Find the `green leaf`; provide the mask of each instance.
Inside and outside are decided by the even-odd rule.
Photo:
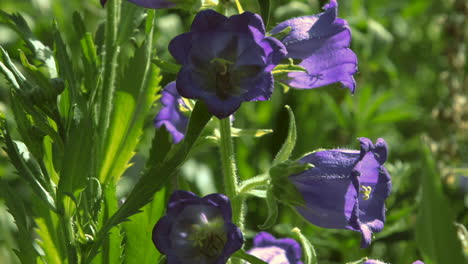
[[[271,129],[243,129],[231,127],[231,135],[234,137],[261,137],[268,134],[272,133],[274,131]]]
[[[171,137],[164,125],[160,128],[155,130],[155,133],[152,142],[152,146],[148,159],[149,160],[155,163],[160,163],[163,161],[167,154],[170,150],[172,146]]]
[[[270,0],[258,0],[261,11],[261,15],[263,19],[265,26],[265,28],[268,28],[269,21],[270,19],[271,5]]]
[[[162,163],[155,163],[148,159],[147,169],[128,196],[125,202],[113,216],[106,223],[101,229],[90,251],[85,257],[85,264],[93,259],[102,243],[103,236],[114,226],[124,221],[129,217],[139,212],[139,209],[150,202],[154,194],[160,190],[166,183],[169,180],[176,175],[177,169],[183,164],[190,152],[195,142],[212,116],[203,102],[198,101],[193,110],[190,119],[186,135],[183,141],[177,145],[172,155],[168,155]]]
[[[273,162],[274,165],[278,164],[287,160],[288,160],[295,146],[297,136],[295,118],[293,113],[291,109],[287,104],[285,107],[287,109],[289,116],[289,125],[288,134],[281,148],[277,154]]]
[[[32,228],[28,222],[29,216],[26,211],[24,204],[21,198],[16,195],[7,182],[0,182],[0,190],[8,208],[8,210],[13,217],[18,230],[17,239],[19,251],[15,251],[22,264],[23,263],[35,263],[35,258],[37,257],[37,253],[33,245],[32,241],[34,240],[33,235]]]
[[[315,249],[308,239],[303,235],[299,228],[295,227],[292,231],[295,235],[297,240],[301,243],[302,249],[302,251],[304,255],[303,260],[304,258],[304,264],[317,264],[317,257]]]
[[[125,71],[120,81],[120,85],[115,94],[112,114],[109,127],[107,131],[107,140],[104,147],[104,160],[99,175],[100,182],[105,182],[112,177],[116,180],[121,176],[128,167],[128,163],[134,154],[134,150],[143,132],[143,127],[146,116],[155,99],[155,95],[158,89],[160,89],[159,83],[161,79],[158,68],[152,66],[150,61],[152,45],[152,33],[149,38],[144,42],[143,46],[137,49],[135,56],[131,61]]]
[[[292,72],[307,72],[307,70],[301,66],[292,64],[280,64],[276,66],[272,72],[275,76],[277,75],[281,75],[286,74]]]
[[[424,258],[425,264],[448,263],[466,263],[462,252],[462,248],[460,242],[457,238],[457,232],[453,223],[455,222],[455,216],[450,204],[443,192],[441,181],[435,161],[429,148],[427,142],[422,142],[422,150],[421,154],[423,159],[421,178],[422,184],[422,196],[420,200],[419,211],[416,226],[416,242]]]
[[[297,189],[295,185],[288,179],[290,175],[296,174],[313,167],[311,164],[297,162],[288,160],[272,167],[269,172],[271,179],[271,183],[274,196],[280,201],[288,205],[296,206],[300,206],[305,203],[304,199],[302,195]]]
[[[180,70],[181,66],[177,64],[159,59],[157,58],[156,58],[152,60],[152,64],[153,63],[157,66],[164,72],[175,74],[177,74]]]
[[[52,228],[58,228],[56,219],[54,221],[55,225],[50,226],[50,222],[49,222],[42,218],[36,218],[35,221],[37,227],[35,230],[39,238],[37,241],[40,246],[45,253],[43,257],[45,263],[50,264],[63,264],[62,257],[59,246],[63,244],[58,241],[55,235],[56,230]]]
[[[130,39],[134,33],[135,29],[140,25],[146,16],[143,8],[142,8],[137,5],[130,3],[126,1],[121,1],[121,7],[124,12],[121,12],[121,16],[118,27],[118,32],[117,41],[118,45],[122,44]],[[150,18],[146,21],[152,21]]]
[[[104,239],[103,248],[99,256],[97,257],[96,262],[104,264],[111,263],[121,263],[121,258],[123,250],[122,243],[123,237],[121,233],[121,226],[116,226],[112,228],[110,233],[106,234]],[[118,208],[118,203],[116,195],[116,186],[112,181],[104,186],[103,191],[103,198],[102,210],[99,217],[99,223],[101,227],[117,210]]]
[[[237,251],[232,255],[232,257],[241,259],[246,261],[252,264],[268,264],[255,256],[249,254],[242,249]]]
[[[56,211],[56,206],[55,201],[52,194],[47,191],[47,189],[50,189],[50,186],[44,186],[44,177],[36,162],[30,154],[27,149],[25,145],[20,142],[17,143],[12,140],[9,133],[8,129],[5,124],[2,129],[2,133],[4,138],[6,147],[5,150],[9,157],[11,162],[15,167],[19,174],[32,188],[36,195],[41,198],[41,200],[47,204],[52,210]],[[21,148],[21,153],[19,148],[19,147]]]
[[[167,193],[167,189],[163,189],[154,195],[153,201],[142,208],[142,213],[133,216],[126,222],[122,225],[125,231],[126,242],[124,250],[125,256],[123,263],[128,264],[136,263],[141,264],[153,264],[161,255],[150,241],[150,235],[156,223],[164,214],[165,210]],[[142,243],[142,241],[147,241],[147,243]]]
[[[272,227],[275,224],[278,217],[278,206],[277,201],[275,197],[271,188],[269,188],[266,193],[266,199],[265,199],[267,206],[268,210],[268,214],[267,218],[263,224],[258,226],[261,229],[268,229]]]
[[[57,73],[55,61],[53,54],[49,47],[45,46],[44,44],[34,37],[25,20],[21,15],[16,13],[11,15],[1,10],[0,11],[0,22],[3,22],[12,29],[15,30],[26,43],[28,47],[34,54],[35,58],[43,62],[47,69],[49,73],[50,78],[55,78],[58,76]]]

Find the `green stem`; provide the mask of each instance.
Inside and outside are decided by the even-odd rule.
[[[235,0],[236,6],[239,14],[242,14],[244,11],[241,4],[239,0]]]
[[[220,120],[219,119],[220,127],[220,148],[222,164],[224,179],[225,191],[227,196],[231,199],[237,196],[238,192],[237,169],[234,151],[232,138],[231,133],[231,124],[229,118],[225,118]],[[242,208],[242,202],[232,200],[233,217],[233,221],[238,227],[242,229],[243,225]]]
[[[98,102],[100,104],[99,109],[99,133],[101,141],[101,145],[99,147],[99,156],[103,158],[105,150],[103,148],[107,139],[106,132],[109,126],[112,109],[112,104],[115,91],[117,60],[119,51],[119,47],[117,44],[117,29],[119,13],[120,0],[110,0],[107,4],[106,40],[105,45],[105,60],[103,76],[103,83]]]
[[[222,164],[224,179],[224,183],[226,195],[231,199],[232,210],[233,216],[233,223],[239,227],[241,231],[243,231],[244,211],[244,199],[236,199],[238,192],[238,188],[237,169],[231,133],[231,124],[229,118],[219,119],[220,129],[220,148]],[[242,263],[239,259],[231,259],[231,263],[235,264]]]

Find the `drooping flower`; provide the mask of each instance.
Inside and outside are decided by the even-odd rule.
[[[357,58],[353,51],[349,49],[351,38],[351,33],[347,22],[343,19],[337,17],[337,11],[338,5],[336,0],[330,0],[330,3],[324,6],[325,12],[316,15],[300,17],[287,20],[281,23],[272,29],[271,33],[276,34],[290,27],[290,32],[281,40],[286,47],[288,52],[287,57],[302,60],[299,65],[305,68],[308,72],[293,72],[288,74],[289,79],[283,81],[292,87],[302,89],[315,88],[337,82],[348,88],[353,92],[356,85],[353,76],[357,71]]]
[[[248,12],[227,17],[212,10],[206,10],[198,13],[193,21],[190,32],[176,36],[169,44],[169,51],[176,60],[182,67],[178,74],[176,83],[179,94],[184,97],[203,100],[211,113],[219,118],[225,118],[237,110],[243,101],[269,100],[273,90],[273,77],[271,71],[287,53],[283,44],[275,38],[265,36],[265,30],[263,22],[259,15]]]
[[[362,236],[362,247],[370,246],[372,233],[379,232],[383,229],[385,220],[385,207],[384,202],[391,192],[391,181],[389,173],[383,165],[387,158],[387,145],[383,139],[378,139],[375,145],[368,138],[360,138],[361,151],[341,149],[327,150],[315,152],[302,158],[300,162],[313,164],[314,167],[298,174],[291,175],[289,179],[295,186],[304,199],[305,204],[297,207],[298,212],[307,220],[313,224],[326,228],[348,229],[361,232]]]
[[[164,126],[171,135],[173,139],[174,144],[178,143],[184,138],[185,134],[188,124],[188,117],[181,112],[181,107],[186,107],[185,103],[180,96],[177,91],[175,82],[171,82],[165,86],[162,92],[161,103],[163,107],[156,116],[154,122],[156,127],[161,128],[159,127]]]
[[[302,264],[301,257],[301,248],[298,242],[293,239],[289,238],[277,239],[269,233],[265,232],[260,232],[255,236],[252,249],[249,250],[248,253],[257,257],[261,259],[269,264]]]
[[[153,229],[153,241],[157,249],[162,253],[166,255],[168,264],[224,264],[234,252],[240,249],[243,243],[243,237],[239,228],[232,223],[232,211],[229,199],[225,196],[221,194],[211,194],[201,198],[190,192],[184,191],[175,191],[168,202],[166,215],[160,219]]]

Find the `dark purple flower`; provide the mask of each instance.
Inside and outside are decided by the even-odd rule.
[[[355,87],[355,82],[353,76],[357,71],[357,58],[353,51],[349,49],[351,38],[351,33],[347,22],[343,19],[337,17],[337,9],[338,5],[336,0],[330,0],[330,3],[324,6],[325,12],[316,15],[294,18],[281,23],[272,29],[271,33],[276,34],[291,26],[291,31],[282,40],[288,51],[287,57],[302,60],[299,65],[305,68],[308,72],[293,72],[288,74],[289,79],[284,82],[295,88],[303,89],[310,88],[315,88],[337,82],[348,88],[354,93]]]
[[[271,71],[285,55],[286,50],[283,44],[275,38],[265,36],[265,30],[263,22],[260,16],[249,12],[245,12],[239,15],[234,15],[228,18],[212,10],[206,10],[198,13],[193,21],[190,32],[176,36],[169,44],[169,51],[182,67],[177,77],[177,89],[183,97],[203,100],[212,114],[220,118],[225,118],[237,110],[243,101],[269,100],[273,90],[273,77]]]
[[[255,236],[253,245],[252,249],[248,251],[248,253],[257,257],[270,264],[302,264],[301,257],[301,249],[299,244],[294,239],[288,238],[281,239],[277,239],[270,234],[266,232],[260,232]]]
[[[383,165],[387,158],[387,146],[384,140],[380,138],[375,145],[368,138],[360,138],[361,151],[341,149],[318,151],[301,158],[300,162],[312,164],[316,167],[288,177],[304,198],[305,206],[298,206],[297,209],[304,218],[315,225],[326,228],[348,229],[361,232],[363,238],[361,246],[366,247],[370,245],[372,233],[379,232],[383,229],[385,220],[385,207],[384,202],[391,192],[391,181],[390,176]]]
[[[243,237],[239,228],[232,223],[232,212],[229,198],[221,194],[211,194],[201,198],[190,192],[184,191],[175,191],[172,195],[168,203],[166,215],[160,219],[153,229],[153,241],[157,249],[162,253],[166,255],[168,264],[224,264],[229,259],[230,255],[241,248],[243,243]]]
[[[161,103],[163,107],[156,116],[154,122],[155,126],[159,128],[164,125],[168,131],[171,135],[173,139],[174,144],[178,143],[184,138],[189,119],[180,110],[181,107],[187,107],[180,96],[177,91],[175,82],[171,82],[165,86],[162,92]]]

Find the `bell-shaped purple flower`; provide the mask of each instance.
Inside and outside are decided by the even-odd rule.
[[[168,264],[224,264],[234,252],[240,249],[243,243],[243,237],[239,228],[232,223],[232,211],[229,199],[225,196],[221,194],[211,194],[201,198],[190,192],[184,191],[175,191],[172,195],[168,203],[166,215],[160,219],[153,229],[153,241],[157,249],[162,253],[166,255]]]
[[[277,239],[269,233],[265,232],[260,232],[255,236],[252,249],[249,250],[248,253],[257,257],[269,264],[280,264],[284,263],[291,264],[302,264],[301,257],[301,248],[298,242],[293,239],[289,238]]]
[[[263,22],[259,15],[248,12],[227,17],[212,10],[206,10],[198,13],[193,21],[190,32],[176,36],[169,44],[169,51],[176,60],[182,67],[177,76],[177,89],[180,95],[184,97],[203,100],[211,113],[219,118],[225,118],[237,110],[243,101],[269,100],[273,90],[273,77],[271,71],[286,54],[286,49],[282,43],[274,38],[265,36],[265,30]]]
[[[357,58],[353,51],[349,49],[351,38],[350,28],[345,20],[337,17],[337,9],[338,5],[336,0],[330,0],[330,3],[324,6],[325,12],[316,15],[300,17],[287,20],[281,23],[271,30],[271,34],[276,34],[290,27],[290,32],[281,40],[286,47],[288,52],[287,57],[302,60],[299,65],[306,69],[308,72],[293,72],[288,74],[289,79],[283,81],[292,87],[302,89],[315,88],[337,82],[348,88],[353,92],[356,86],[353,76],[357,71]]]
[[[305,205],[296,207],[299,213],[307,220],[313,224],[326,228],[348,229],[361,232],[363,237],[361,247],[370,246],[372,233],[379,232],[383,229],[385,220],[385,207],[384,202],[391,192],[391,181],[389,173],[383,165],[387,158],[387,145],[383,139],[378,139],[375,145],[368,138],[360,138],[361,151],[341,149],[327,150],[315,152],[302,158],[300,162],[313,164],[314,167],[303,172],[290,176],[291,181],[305,200]]]
[[[161,101],[162,107],[159,112],[156,116],[154,122],[156,127],[161,128],[159,127],[164,126],[171,135],[173,139],[174,144],[178,143],[184,138],[185,134],[188,124],[188,117],[181,112],[181,107],[187,107],[180,96],[177,91],[175,82],[171,82],[165,86],[162,92]]]

